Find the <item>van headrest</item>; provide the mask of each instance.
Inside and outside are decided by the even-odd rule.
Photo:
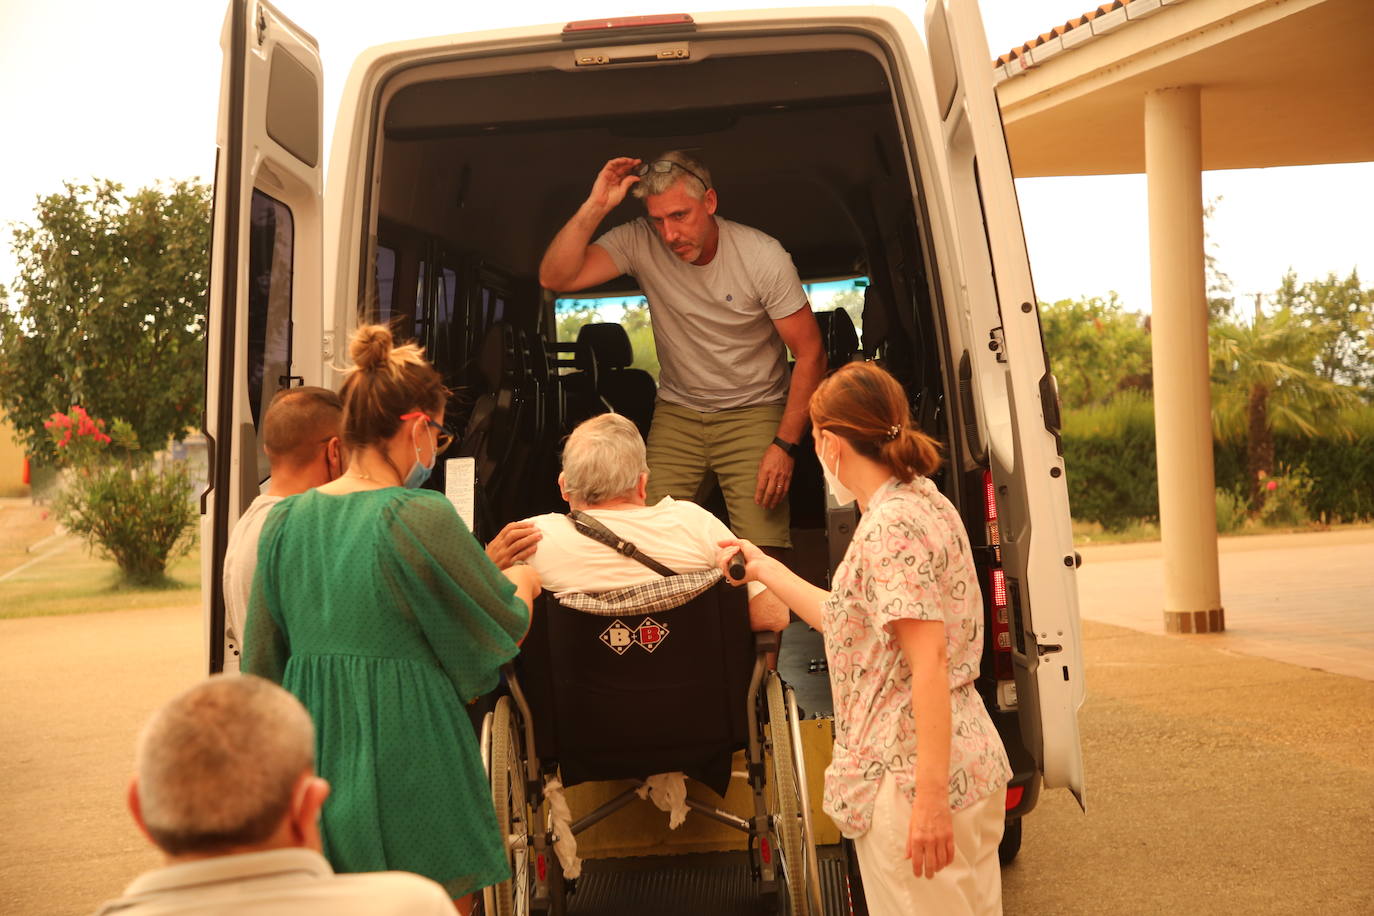
[[[600,370],[626,368],[633,362],[633,349],[624,327],[614,323],[589,323],[580,328],[576,343],[575,363],[577,368],[588,371],[592,365],[591,357],[594,353],[596,366]]]
[[[859,338],[850,316],[842,307],[827,311],[817,312],[816,316],[829,364],[832,369],[849,361],[859,349]]]

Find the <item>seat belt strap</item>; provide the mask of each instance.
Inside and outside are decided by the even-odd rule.
[[[639,550],[633,543],[619,537],[597,519],[580,510],[573,510],[568,516],[578,533],[593,539],[640,563],[663,576],[674,576],[676,572]]]

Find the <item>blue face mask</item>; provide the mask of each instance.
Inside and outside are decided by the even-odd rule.
[[[433,456],[429,465],[425,466],[421,460],[421,449],[417,441],[415,445],[416,459],[402,485],[408,489],[416,489],[421,487],[429,478],[437,460],[437,453]]]

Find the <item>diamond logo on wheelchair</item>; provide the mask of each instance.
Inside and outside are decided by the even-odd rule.
[[[637,645],[646,651],[651,653],[659,647],[669,634],[669,628],[646,616],[637,627],[632,628],[618,618],[600,634],[601,641],[619,655],[625,653],[633,645]]]

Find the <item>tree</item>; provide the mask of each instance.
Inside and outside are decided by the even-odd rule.
[[[632,367],[648,371],[657,383],[660,369],[647,299],[641,298],[636,305],[626,307],[622,321],[631,343],[633,355]]]
[[[1339,279],[1333,271],[1323,279],[1299,284],[1295,273],[1291,269],[1284,277],[1275,295],[1276,304],[1282,309],[1290,310],[1319,337],[1320,345],[1316,358],[1316,373],[1325,379],[1361,389],[1366,397],[1374,395],[1374,289],[1363,289],[1357,272],[1353,269],[1347,278]]]
[[[1216,429],[1224,436],[1243,437],[1246,443],[1246,468],[1252,506],[1257,510],[1263,506],[1262,472],[1270,475],[1276,470],[1273,432],[1277,427],[1315,436],[1319,423],[1334,422],[1337,409],[1359,402],[1357,391],[1323,377],[1315,371],[1323,337],[1290,309],[1281,309],[1270,317],[1257,314],[1253,324],[1215,323],[1211,330],[1213,412]]]
[[[1232,290],[1232,282],[1229,276],[1219,268],[1217,258],[1212,251],[1211,236],[1206,227],[1215,214],[1217,205],[1224,198],[1219,197],[1209,200],[1203,211],[1204,223],[1204,253],[1206,288],[1209,316],[1212,321],[1225,318],[1231,314],[1235,300],[1230,294]]]
[[[140,441],[152,447],[185,434],[201,413],[204,385],[204,332],[207,308],[211,189],[197,182],[173,182],[125,195],[120,184],[99,180],[92,185],[65,184],[62,192],[39,198],[34,223],[14,228],[12,246],[19,266],[13,308],[0,308],[0,404],[32,456],[55,463],[60,458],[42,424],[54,411],[81,404],[93,415],[127,422]]]
[[[1066,408],[1108,403],[1119,390],[1151,390],[1151,339],[1145,320],[1135,313],[1127,312],[1113,292],[1108,298],[1094,297],[1040,304],[1043,338],[1059,388],[1060,400]]]

